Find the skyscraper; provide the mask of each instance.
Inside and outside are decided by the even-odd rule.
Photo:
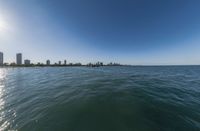
[[[68,64],[67,63],[66,59],[65,61],[64,59],[64,65]]]
[[[3,64],[3,54],[4,53],[0,52],[0,66],[4,65]]]
[[[16,56],[16,61],[17,65],[21,65],[22,63],[22,54],[21,53],[17,53]]]
[[[50,60],[47,60],[46,63],[46,65],[50,65]]]

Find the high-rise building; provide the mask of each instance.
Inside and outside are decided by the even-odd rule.
[[[0,66],[4,65],[3,64],[3,52],[0,52]]]
[[[61,65],[61,61],[59,61],[59,65]]]
[[[47,60],[46,63],[46,65],[50,65],[50,60]]]
[[[30,65],[31,64],[30,60],[26,59],[25,61],[24,59],[24,64],[26,65]]]
[[[21,53],[17,53],[16,56],[16,64],[18,65],[22,65],[22,54]]]
[[[64,61],[64,65],[67,65],[67,61],[65,59]]]

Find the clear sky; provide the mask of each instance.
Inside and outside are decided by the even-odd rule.
[[[23,59],[29,59],[33,62],[45,62],[48,58],[53,62],[66,59],[69,62],[81,62],[83,63],[101,61],[106,63],[111,61],[114,62],[119,62],[123,64],[152,65],[169,64],[200,64],[200,0],[0,0],[0,51],[4,52],[5,58],[5,62],[11,62],[15,61],[15,55],[19,52],[23,53]]]

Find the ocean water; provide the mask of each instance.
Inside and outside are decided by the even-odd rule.
[[[8,130],[27,131],[200,131],[200,66],[154,66],[144,67],[101,67],[97,68],[77,67],[46,67],[42,68],[38,67],[32,68],[0,68],[0,131]]]

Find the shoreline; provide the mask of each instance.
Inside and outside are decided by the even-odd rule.
[[[192,67],[200,66],[200,65],[104,65],[98,66],[100,65],[91,65],[93,66],[87,65],[29,65],[13,66],[8,65],[6,66],[0,66],[0,68],[24,68],[39,67],[88,67],[92,68],[97,67],[183,67],[194,66]]]

